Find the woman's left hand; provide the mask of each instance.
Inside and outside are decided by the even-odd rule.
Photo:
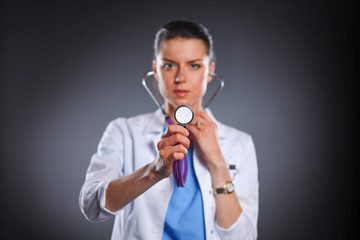
[[[222,154],[218,140],[217,129],[217,125],[209,116],[206,112],[200,112],[195,115],[193,121],[186,126],[190,132],[195,138],[200,155],[208,164],[210,168],[215,168],[220,165],[224,164],[224,159]]]

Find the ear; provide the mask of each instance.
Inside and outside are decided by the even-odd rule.
[[[209,73],[214,73],[215,71],[215,62],[211,62],[210,65],[209,69]],[[214,76],[209,75],[207,81],[207,83],[211,82],[211,81],[213,77]]]
[[[158,78],[156,66],[156,60],[153,60],[152,63],[152,69],[154,73],[154,77],[157,82],[158,80]]]

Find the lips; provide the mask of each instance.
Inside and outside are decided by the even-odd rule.
[[[174,90],[174,94],[179,97],[183,97],[187,96],[190,91],[189,90],[177,89],[179,90]]]

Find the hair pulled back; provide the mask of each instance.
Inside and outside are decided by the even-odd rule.
[[[162,41],[178,38],[193,39],[199,39],[203,41],[207,49],[208,54],[211,62],[215,62],[215,56],[213,48],[213,44],[212,37],[206,28],[202,25],[194,22],[182,20],[176,20],[167,23],[161,27],[159,31],[156,34],[154,44],[154,58],[158,54],[159,48]]]

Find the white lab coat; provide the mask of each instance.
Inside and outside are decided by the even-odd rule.
[[[105,220],[115,215],[115,220],[113,228],[112,239],[142,239],[161,240],[167,208],[170,200],[174,185],[172,177],[163,179],[116,213],[105,209],[105,190],[111,180],[127,175],[154,160],[157,154],[157,144],[161,137],[165,119],[160,109],[153,113],[138,116],[127,119],[120,117],[109,124],[99,144],[97,152],[93,155],[86,175],[86,179],[80,193],[79,200],[81,210],[88,220],[98,222]],[[195,171],[200,187],[203,199],[206,239],[256,239],[257,235],[258,201],[258,171],[254,145],[251,137],[247,134],[216,121],[207,108],[208,115],[217,123],[219,142],[228,166],[232,165],[229,170],[235,187],[235,191],[243,211],[235,223],[228,229],[223,229],[216,223],[215,210],[215,200],[212,193],[211,176],[206,163],[198,157],[195,149],[193,158]]]

